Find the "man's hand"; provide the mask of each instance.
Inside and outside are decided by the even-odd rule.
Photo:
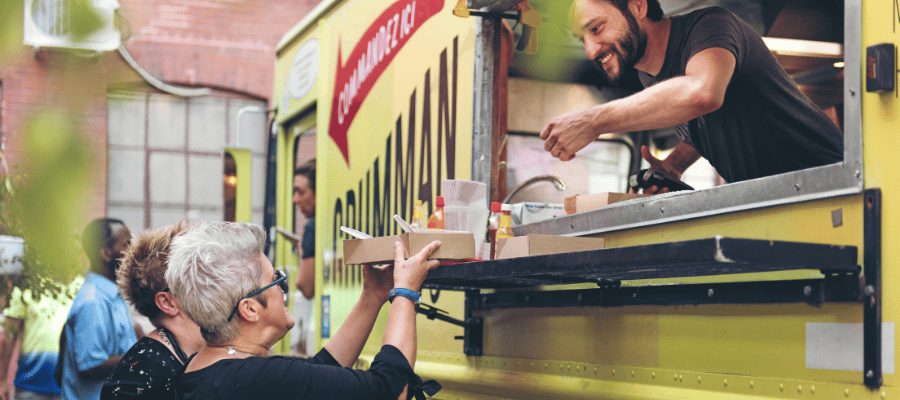
[[[665,160],[658,159],[651,154],[647,146],[642,146],[641,150],[642,156],[650,165],[650,167],[664,172],[675,178],[680,180],[685,170],[700,158],[700,156],[693,147],[684,143],[680,143],[669,155]],[[649,188],[644,189],[643,193],[652,195],[666,193],[669,191],[667,187],[661,189],[656,186],[652,186]],[[630,192],[635,192],[634,188],[630,188]]]
[[[641,147],[641,152],[642,156],[650,165],[650,167],[664,172],[675,178],[680,179],[681,175],[681,172],[677,171],[673,165],[665,160],[661,160],[653,156],[650,151],[647,145]],[[651,195],[660,194],[669,192],[669,188],[666,187],[660,188],[654,185],[644,189],[642,193]],[[634,187],[630,191],[635,192]]]
[[[564,161],[569,161],[575,157],[575,153],[597,139],[602,132],[597,131],[592,115],[594,109],[586,109],[572,112],[553,118],[543,130],[540,135],[541,139],[545,140],[544,148],[554,157]]]

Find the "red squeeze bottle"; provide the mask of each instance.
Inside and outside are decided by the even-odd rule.
[[[433,214],[429,217],[427,225],[427,229],[441,230],[445,229],[444,202],[444,198],[441,196],[437,196],[435,202],[436,208]]]

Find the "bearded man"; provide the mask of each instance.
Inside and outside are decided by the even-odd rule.
[[[843,138],[839,129],[822,110],[798,90],[797,86],[777,62],[759,35],[741,19],[721,7],[704,8],[681,16],[665,17],[658,0],[575,0],[570,12],[571,31],[584,45],[585,53],[615,85],[628,71],[635,68],[645,88],[633,95],[553,118],[541,133],[547,151],[560,160],[570,161],[579,150],[605,133],[628,132],[674,127],[681,142],[665,160],[652,157],[645,145],[641,154],[652,166],[678,177],[701,156],[707,159],[727,182],[737,182],[843,161]],[[651,187],[644,193],[661,193],[668,190]]]

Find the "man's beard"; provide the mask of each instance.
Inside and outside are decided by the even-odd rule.
[[[617,75],[613,77],[609,73],[603,66],[600,60],[606,53],[601,53],[593,61],[610,83],[614,85],[618,85],[622,83],[622,78],[626,75],[626,71],[633,69],[636,64],[643,56],[646,50],[647,38],[646,33],[640,30],[636,20],[629,10],[623,10],[623,14],[628,22],[629,30],[620,38],[616,47],[611,50],[618,61],[619,66]]]

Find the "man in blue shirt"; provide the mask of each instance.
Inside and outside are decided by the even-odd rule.
[[[82,236],[83,247],[91,263],[91,271],[86,276],[85,282],[76,295],[63,331],[65,346],[63,350],[62,399],[99,399],[102,384],[124,354],[137,340],[127,305],[118,292],[114,281],[119,259],[130,242],[131,233],[121,220],[102,218],[93,221],[87,226]]]

